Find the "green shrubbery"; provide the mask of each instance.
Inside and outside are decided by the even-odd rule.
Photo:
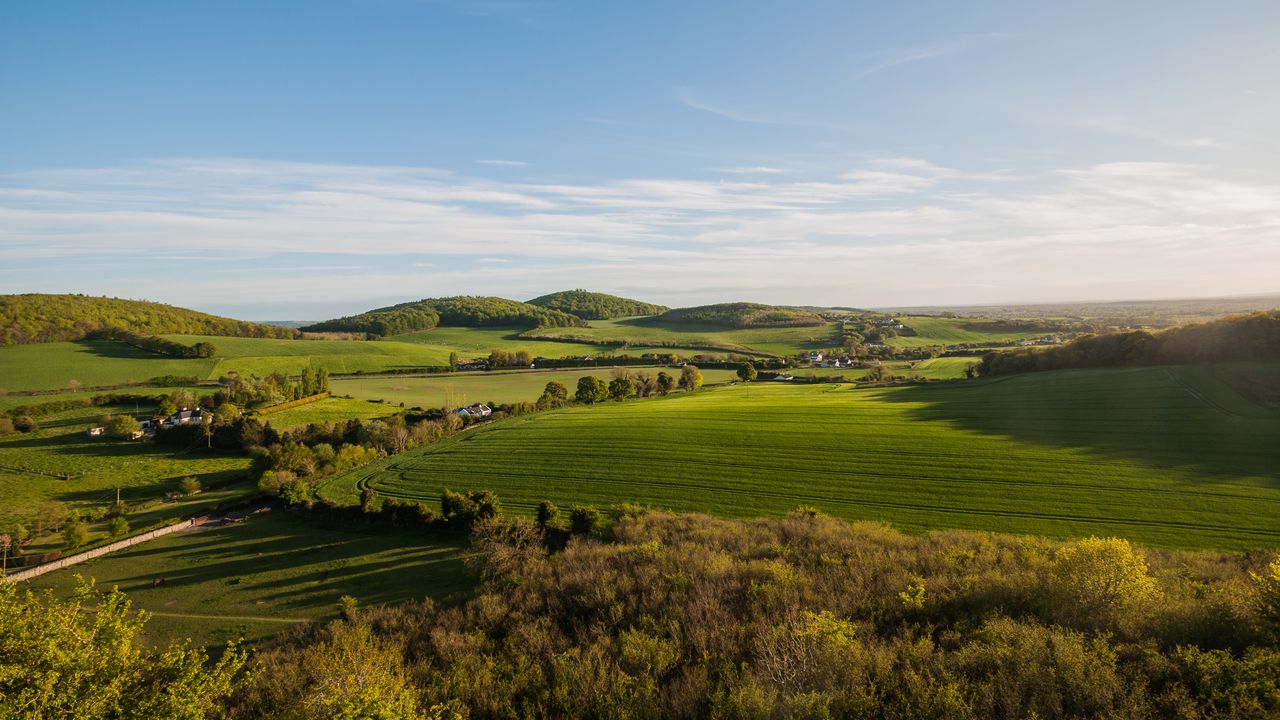
[[[304,717],[287,708],[352,701],[363,691],[360,684],[323,684],[304,671],[345,641],[370,649],[367,671],[388,698],[411,695],[419,705],[472,718],[794,718],[852,717],[984,720],[1095,718],[1263,718],[1280,714],[1280,661],[1246,558],[1164,552],[1147,556],[1120,540],[1092,539],[1069,543],[1003,535],[939,532],[913,537],[874,524],[852,524],[802,512],[780,520],[733,521],[628,510],[586,533],[583,509],[575,508],[571,522],[582,533],[560,551],[528,520],[478,522],[472,541],[483,567],[483,582],[471,599],[456,608],[431,604],[367,610],[259,655],[256,675],[236,702],[238,717]]]
[[[562,327],[585,326],[586,322],[578,317],[556,310],[496,297],[478,297],[460,296],[421,300],[373,310],[358,315],[330,320],[302,328],[312,332],[357,332],[380,336],[385,336],[430,329],[439,326],[483,327],[488,326],[544,327]]]
[[[663,322],[705,324],[736,328],[769,327],[798,327],[824,325],[827,321],[817,314],[806,310],[785,307],[764,305],[753,303],[725,303],[693,307],[672,309],[660,315],[656,318]]]
[[[655,315],[664,312],[670,308],[617,296],[578,289],[553,293],[529,300],[529,304],[556,310],[589,320],[622,317]]]

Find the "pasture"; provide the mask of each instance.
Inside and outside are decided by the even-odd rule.
[[[980,357],[939,357],[917,362],[909,366],[906,370],[906,374],[916,374],[928,379],[948,379],[963,378],[965,370],[968,366],[979,361]],[[901,372],[895,368],[893,372]]]
[[[331,391],[338,395],[349,395],[361,401],[380,400],[396,405],[403,403],[408,407],[436,408],[441,407],[457,407],[478,402],[511,403],[537,400],[548,382],[559,381],[573,394],[578,379],[589,374],[608,380],[613,368],[585,368],[567,370],[474,372],[405,377],[342,378],[331,381]],[[704,381],[708,385],[736,380],[735,370],[703,369]],[[678,369],[659,367],[639,367],[631,369],[653,375],[661,370],[678,377]],[[377,408],[382,406],[365,402],[368,407]]]
[[[353,399],[341,397],[332,397],[267,415],[261,416],[262,421],[278,429],[286,429],[314,423],[341,421],[352,419],[366,420],[394,414],[400,411],[400,408],[363,399]]]
[[[186,448],[86,437],[82,432],[103,414],[124,412],[133,408],[108,407],[79,409],[41,418],[41,428],[33,433],[0,436],[0,495],[5,499],[0,505],[0,526],[16,522],[29,523],[45,504],[54,501],[83,510],[108,506],[114,501],[116,488],[122,488],[122,498],[129,504],[150,502],[177,488],[183,477],[194,476],[206,487],[234,482],[245,474],[249,463],[246,456],[221,453],[204,453],[198,448]],[[130,516],[130,522],[141,528],[140,521]]]
[[[806,385],[759,383],[720,388],[662,399],[579,407],[505,420],[336,478],[320,488],[323,497],[352,503],[366,485],[383,495],[435,503],[442,488],[495,490],[509,510],[529,512],[544,498],[562,505],[632,503],[730,516],[778,515],[804,505],[847,519],[885,521],[907,530],[958,528],[1056,536],[1115,535],[1158,546],[1236,550],[1280,545],[1280,443],[1280,412],[1239,393],[1229,379],[1243,371],[1238,365],[1038,373],[965,383],[861,389],[845,384]]]
[[[590,321],[590,327],[560,328],[541,328],[527,333],[541,337],[587,337],[595,341],[628,346],[627,352],[678,352],[686,355],[709,351],[734,352],[751,355],[770,355],[787,356],[811,350],[841,346],[841,324],[834,322],[812,327],[759,328],[736,329],[718,326],[659,322],[651,316]],[[661,345],[678,346],[664,349]]]
[[[426,597],[445,598],[470,587],[470,576],[462,561],[465,540],[417,532],[346,528],[316,519],[276,512],[252,516],[241,523],[174,534],[36,578],[29,585],[67,595],[76,584],[76,575],[92,578],[102,587],[117,586],[128,594],[135,607],[153,614],[144,631],[144,639],[155,646],[190,637],[197,644],[217,647],[234,639],[260,640],[304,622],[336,618],[339,598],[350,594],[364,607]],[[164,578],[163,584],[152,586],[156,578]]]
[[[993,332],[969,329],[964,326],[974,318],[897,315],[897,319],[916,332],[917,336],[897,336],[886,341],[888,345],[907,348],[937,345],[968,344],[1010,342],[1044,335],[1045,331]]]

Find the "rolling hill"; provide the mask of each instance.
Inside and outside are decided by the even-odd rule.
[[[437,327],[561,327],[586,326],[586,320],[557,310],[497,297],[458,296],[442,298],[432,298],[376,309],[357,315],[329,320],[304,327],[303,330],[313,332],[354,332],[385,336],[395,335],[431,329]]]
[[[79,340],[94,332],[110,329],[120,329],[146,335],[169,334],[225,336],[259,338],[293,338],[299,334],[293,329],[226,318],[154,302],[67,294],[0,295],[0,345],[14,345]]]
[[[659,315],[656,320],[664,323],[701,324],[737,328],[817,326],[828,322],[814,312],[793,308],[740,302],[708,305],[673,309]]]
[[[528,303],[534,305],[568,313],[587,320],[599,320],[624,317],[656,315],[668,311],[667,307],[607,294],[578,289],[553,293],[532,299]]]

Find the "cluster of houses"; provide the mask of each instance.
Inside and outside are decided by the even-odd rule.
[[[456,410],[455,414],[461,417],[487,418],[492,414],[492,409],[483,403],[478,403]]]
[[[858,363],[854,359],[848,358],[827,358],[820,352],[811,352],[808,356],[808,361],[810,365],[826,368],[832,368],[853,367]],[[879,361],[871,361],[865,364],[879,364]]]
[[[145,420],[139,423],[140,429],[130,434],[128,439],[137,440],[153,435],[159,428],[170,428],[181,425],[202,424],[209,421],[211,415],[199,408],[189,409],[184,407],[170,416]],[[84,433],[90,437],[101,437],[105,432],[105,428],[100,426],[88,428]]]
[[[1053,336],[1045,336],[1037,338],[1020,340],[1017,345],[1025,347],[1041,345],[1057,344],[1061,342],[1060,338]]]

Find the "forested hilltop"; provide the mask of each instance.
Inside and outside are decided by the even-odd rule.
[[[670,310],[658,316],[658,320],[671,323],[704,324],[736,328],[785,327],[812,326],[824,324],[825,320],[817,313],[796,308],[740,302],[715,304]]]
[[[1118,367],[1241,360],[1268,361],[1280,360],[1280,310],[1228,317],[1205,323],[1181,326],[1153,333],[1143,330],[1083,337],[1061,346],[1046,348],[1023,348],[986,354],[978,368],[979,374],[984,376],[1057,369]]]
[[[299,334],[293,329],[226,318],[154,302],[78,295],[38,294],[0,295],[0,345],[10,345],[79,340],[93,333],[106,330],[123,330],[142,335],[176,334],[207,335],[264,338],[293,338]]]
[[[529,304],[561,311],[589,320],[622,317],[655,315],[668,311],[668,307],[607,294],[577,289],[548,294],[529,300]]]
[[[586,326],[586,321],[576,316],[556,310],[498,297],[455,296],[457,297],[432,298],[381,308],[352,316],[334,319],[307,326],[301,329],[313,332],[356,332],[385,336],[431,329],[438,326],[483,327],[488,326],[547,327],[563,327]]]

